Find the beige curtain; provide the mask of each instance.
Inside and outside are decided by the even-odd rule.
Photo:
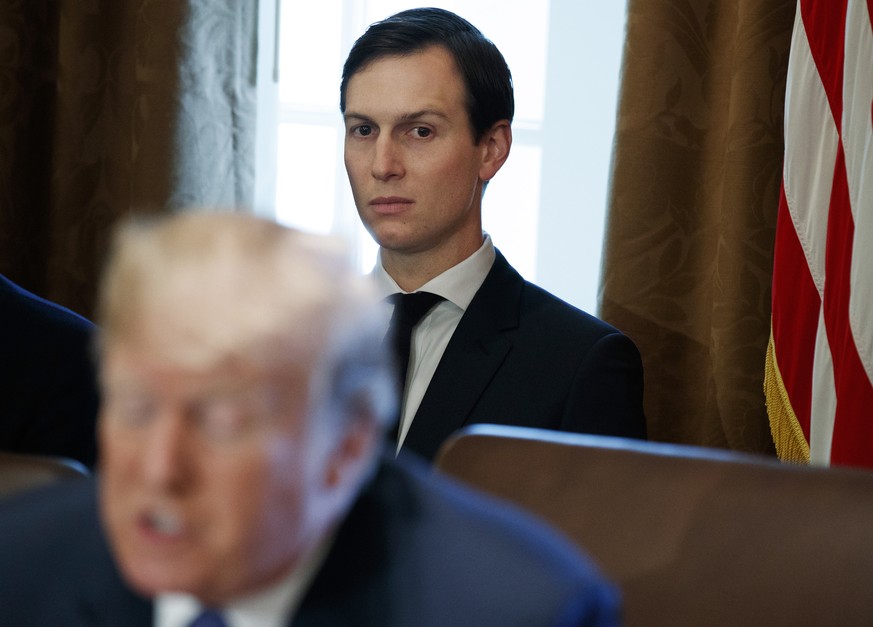
[[[172,211],[192,205],[251,207],[253,197],[256,0],[27,0],[0,4],[0,272],[33,291],[89,316],[110,228],[119,217],[130,212]]]
[[[645,403],[651,439],[773,453],[762,388],[764,359],[769,334],[772,249],[782,165],[784,89],[795,0],[630,0],[613,163],[600,304],[600,315],[631,335],[641,350],[645,369]]]

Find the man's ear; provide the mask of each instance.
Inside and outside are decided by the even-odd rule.
[[[493,125],[483,136],[480,141],[484,148],[483,159],[478,177],[485,183],[495,176],[508,157],[512,142],[512,132],[509,120],[500,120]]]
[[[348,424],[343,427],[343,432],[335,443],[335,447],[330,456],[330,460],[325,478],[328,488],[357,487],[364,474],[368,472],[378,454],[378,447],[383,439],[380,435],[380,430],[375,420],[372,416],[360,414],[349,418]]]

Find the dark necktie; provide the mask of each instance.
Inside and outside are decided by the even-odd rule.
[[[395,305],[386,337],[391,343],[397,365],[399,401],[398,406],[398,416],[402,415],[402,402],[404,394],[411,348],[411,337],[414,328],[426,314],[444,298],[435,294],[427,292],[418,292],[409,294],[393,294],[386,299]],[[396,441],[400,425],[398,419],[394,433],[394,441]]]
[[[189,627],[228,627],[227,623],[218,611],[208,609],[204,609],[189,625]]]

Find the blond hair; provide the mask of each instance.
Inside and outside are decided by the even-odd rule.
[[[295,363],[311,365],[312,396],[348,411],[350,404],[367,403],[382,422],[393,417],[395,398],[390,360],[382,346],[383,330],[373,284],[354,270],[346,248],[337,239],[304,233],[249,214],[194,211],[169,217],[126,221],[116,232],[111,256],[100,288],[97,320],[100,328],[98,353],[118,344],[136,340],[158,348],[165,357],[189,367],[207,367],[228,359],[243,359],[272,366]]]

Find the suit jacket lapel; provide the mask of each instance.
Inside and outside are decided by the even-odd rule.
[[[404,447],[430,459],[434,457],[441,443],[453,432],[466,423],[472,410],[512,347],[512,342],[504,333],[518,326],[520,300],[525,281],[508,263],[498,250],[495,261],[488,275],[458,325],[435,372],[405,439]]]

